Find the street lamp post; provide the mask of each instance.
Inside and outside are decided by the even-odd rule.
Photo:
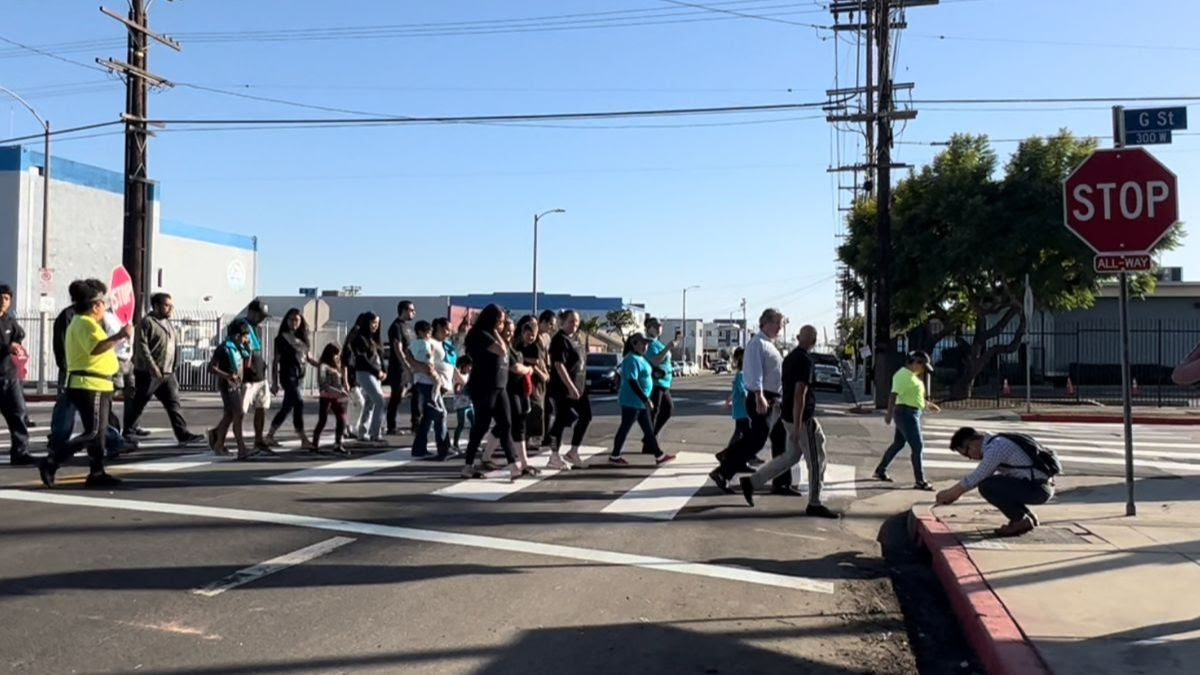
[[[559,213],[565,213],[564,209],[559,208],[550,210],[534,215],[533,224],[533,254],[532,277],[532,314],[536,317],[538,314],[538,292],[537,288],[538,280],[538,241],[539,223],[542,218],[550,214]]]
[[[693,285],[683,289],[682,294],[682,307],[681,330],[683,337],[683,343],[681,347],[681,360],[686,361],[687,349],[687,332],[688,334],[686,309],[687,305],[687,292],[690,290],[700,289],[700,285]]]
[[[18,102],[29,111],[44,129],[44,155],[43,178],[41,252],[41,270],[48,270],[49,256],[48,242],[49,224],[51,161],[50,147],[51,131],[50,123],[41,117],[31,105],[20,96],[8,88],[0,86],[0,90]],[[43,396],[47,391],[47,366],[49,358],[50,334],[49,313],[40,308],[40,328],[37,393]]]

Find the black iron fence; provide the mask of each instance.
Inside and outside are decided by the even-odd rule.
[[[1115,404],[1121,402],[1121,334],[1117,323],[1080,323],[1049,330],[1033,330],[1015,352],[993,356],[975,379],[969,398],[1002,402],[1007,399],[1023,400],[1026,395],[1026,362],[1029,361],[1031,397],[1041,402]],[[1131,371],[1134,403],[1138,405],[1200,407],[1200,388],[1178,386],[1171,382],[1170,373],[1200,342],[1200,320],[1165,320],[1132,321],[1130,328]],[[935,396],[940,399],[964,398],[952,395],[954,385],[966,368],[964,349],[951,337],[934,347],[932,354],[936,368],[934,379]],[[1015,333],[1007,332],[989,341],[989,346],[1011,343]],[[906,341],[901,337],[900,348],[906,349]]]

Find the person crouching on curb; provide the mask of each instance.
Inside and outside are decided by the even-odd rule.
[[[955,485],[937,493],[936,502],[940,505],[949,505],[977,486],[982,497],[1008,517],[1010,522],[994,531],[997,536],[1006,537],[1019,536],[1033,530],[1040,522],[1028,506],[1044,504],[1054,495],[1053,475],[1060,470],[1053,455],[1028,436],[1012,434],[985,434],[964,426],[953,434],[950,444],[951,449],[967,458],[980,462],[975,470]],[[1043,452],[1053,460],[1050,464],[1041,461]]]

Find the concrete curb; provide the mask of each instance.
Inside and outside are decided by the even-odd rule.
[[[940,580],[967,640],[987,672],[992,675],[1049,675],[1051,671],[1022,631],[1000,599],[990,587],[952,531],[927,510],[921,514],[922,506],[915,506],[910,512],[910,524],[915,534],[930,553],[934,570]]]
[[[1123,423],[1123,415],[1083,415],[1040,413],[1021,414],[1021,420],[1027,422],[1070,423]],[[1132,418],[1132,422],[1136,424],[1155,425],[1200,425],[1200,416],[1148,416],[1135,414]]]

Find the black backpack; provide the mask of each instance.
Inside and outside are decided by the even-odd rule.
[[[1046,447],[1029,435],[1020,433],[1002,433],[996,435],[1014,443],[1024,451],[1031,461],[1034,468],[1051,478],[1063,473],[1063,467],[1061,462],[1054,451]],[[1027,467],[1014,467],[1007,465],[1001,465],[1007,468],[1029,468]]]

